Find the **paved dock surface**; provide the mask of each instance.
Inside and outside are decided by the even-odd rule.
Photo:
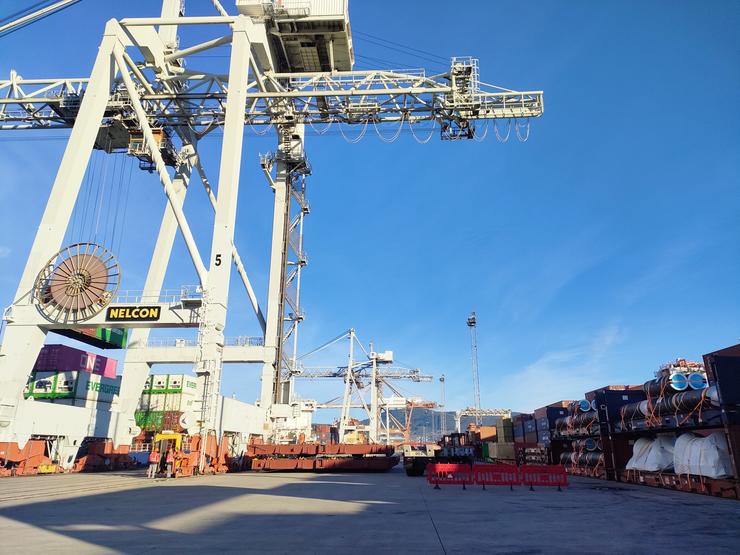
[[[576,478],[565,491],[540,488],[533,492],[524,487],[510,489],[449,486],[436,491],[421,478],[409,478],[398,469],[386,474],[325,474],[249,473],[171,480],[146,481],[142,472],[106,474],[80,474],[0,479],[0,553],[146,553],[150,552],[305,553],[497,553],[520,554],[557,553],[648,553],[737,554],[740,550],[740,502],[624,484]]]

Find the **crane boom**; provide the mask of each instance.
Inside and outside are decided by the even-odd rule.
[[[416,123],[433,120],[439,123],[443,139],[473,138],[475,121],[494,119],[525,119],[541,116],[544,110],[542,91],[523,92],[502,90],[471,82],[461,90],[456,85],[460,75],[477,60],[453,58],[450,71],[444,74],[427,77],[424,71],[405,73],[389,71],[358,71],[291,74],[263,73],[247,83],[245,125],[263,125],[281,124],[280,113],[288,112],[299,122],[311,125],[341,124],[364,125]],[[25,79],[12,73],[9,79],[0,81],[0,91],[6,98],[0,98],[0,130],[67,128],[73,126],[89,80],[81,78]],[[132,76],[142,90],[141,101],[149,117],[173,126],[190,126],[203,134],[225,123],[223,104],[228,92],[228,76],[188,71],[180,80],[181,90],[148,92],[141,71],[134,71]],[[132,102],[119,85],[111,93],[106,112],[109,117],[132,117]]]

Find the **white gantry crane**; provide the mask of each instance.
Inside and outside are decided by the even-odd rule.
[[[341,410],[338,429],[340,442],[350,430],[355,429],[351,422],[351,409],[360,409],[366,414],[368,421],[368,438],[371,443],[390,443],[393,435],[408,436],[411,412],[416,407],[435,408],[436,404],[406,397],[393,385],[392,381],[430,382],[433,378],[417,369],[393,365],[393,351],[376,352],[371,346],[368,351],[358,339],[353,328],[301,357],[302,359],[345,339],[349,340],[347,365],[336,367],[306,367],[301,362],[295,367],[294,378],[317,380],[331,378],[344,380],[343,396],[325,403],[317,403],[315,408],[324,409],[332,408]],[[407,415],[403,423],[392,414],[391,410],[403,410]],[[355,345],[365,355],[356,361]],[[363,392],[369,390],[369,400],[365,398]]]
[[[86,429],[84,409],[23,400],[23,389],[48,331],[72,334],[82,328],[126,327],[132,330],[124,362],[121,389],[110,410],[108,435],[117,445],[127,444],[138,432],[133,415],[151,364],[174,363],[194,365],[204,391],[199,428],[201,436],[222,434],[215,410],[224,363],[262,363],[259,409],[268,439],[290,420],[297,328],[304,316],[300,306],[301,269],[307,264],[303,246],[303,217],[309,212],[305,188],[310,169],[305,153],[305,126],[357,126],[364,134],[368,127],[418,130],[418,123],[436,128],[444,140],[482,138],[481,123],[504,121],[525,139],[531,119],[543,114],[543,93],[514,91],[482,84],[474,58],[452,58],[448,71],[432,76],[423,71],[353,70],[354,55],[347,0],[238,0],[233,14],[215,0],[216,15],[185,16],[183,0],[163,0],[160,17],[108,20],[90,77],[26,78],[14,71],[0,83],[0,130],[72,129],[13,301],[4,314],[6,329],[0,353],[0,442],[24,444],[30,437],[57,438],[68,467]],[[122,273],[116,258],[116,244],[129,222],[115,218],[108,240],[97,225],[104,220],[84,203],[91,190],[93,197],[104,185],[94,167],[93,151],[121,153],[138,158],[140,167],[156,173],[167,201],[142,292],[118,290]],[[258,296],[234,240],[245,126],[277,132],[276,152],[260,161],[274,198],[268,290]],[[256,339],[232,344],[223,337],[229,305],[232,264],[238,272],[263,333]],[[201,253],[183,206],[193,180],[202,183],[214,215],[209,252]],[[176,234],[184,239],[197,285],[173,292],[162,290]],[[173,347],[149,343],[152,328],[191,328],[199,331],[196,344]],[[211,173],[199,155],[199,141],[217,129],[223,130],[219,168]],[[220,46],[230,48],[227,71],[206,55]],[[197,29],[200,42],[184,44],[177,31],[184,27]]]
[[[455,412],[455,418],[456,430],[459,434],[461,431],[461,421],[463,417],[472,417],[476,420],[476,425],[480,425],[480,423],[484,417],[492,417],[511,418],[512,412],[510,409],[485,409],[470,407]]]

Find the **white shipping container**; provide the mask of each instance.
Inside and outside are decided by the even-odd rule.
[[[151,375],[151,389],[154,394],[159,391],[163,391],[167,389],[168,379],[168,375]]]
[[[165,404],[166,394],[152,394],[149,399],[148,409],[145,410],[154,411],[165,411]]]
[[[32,382],[27,385],[27,392],[33,396],[35,394],[49,394],[53,393],[54,387],[54,380],[55,372],[38,371],[34,373]]]
[[[179,394],[167,394],[163,397],[165,397],[164,408],[165,411],[181,411],[182,395],[178,393]]]
[[[199,391],[198,380],[195,378],[186,376],[183,380],[183,384],[182,391],[183,395],[194,396],[199,396]]]
[[[60,394],[76,394],[76,384],[78,372],[74,371],[57,372],[55,393]]]
[[[116,378],[105,378],[99,375],[82,372],[78,372],[77,377],[75,391],[75,398],[106,403],[111,403],[115,395],[119,395],[122,376],[116,376]]]

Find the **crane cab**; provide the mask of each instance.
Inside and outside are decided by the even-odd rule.
[[[237,0],[236,5],[240,13],[264,22],[277,59],[277,71],[283,73],[351,71],[354,63],[354,53],[349,19],[348,0]]]

